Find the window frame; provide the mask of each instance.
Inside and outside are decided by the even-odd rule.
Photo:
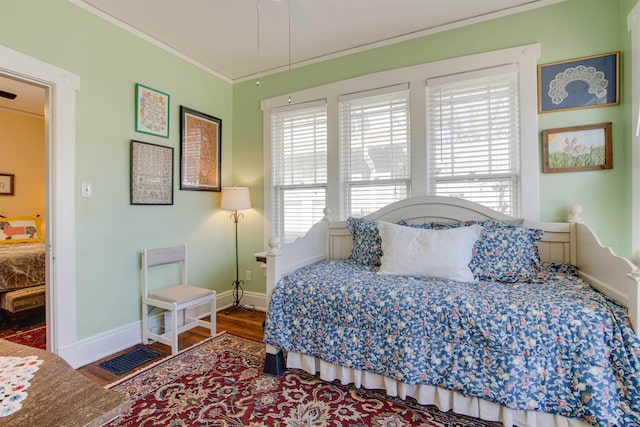
[[[408,84],[410,92],[411,196],[427,195],[430,185],[427,172],[429,147],[427,138],[426,83],[428,79],[515,63],[518,70],[520,109],[520,204],[520,215],[534,222],[540,218],[539,168],[540,162],[537,107],[537,62],[541,52],[541,45],[536,43],[526,45],[475,54],[374,73],[311,88],[263,100],[261,106],[263,117],[264,215],[264,245],[268,248],[267,242],[271,237],[271,131],[270,116],[272,109],[289,105],[289,98],[294,103],[290,106],[317,100],[325,100],[327,104],[327,137],[328,141],[327,156],[329,174],[326,193],[327,213],[331,220],[344,220],[341,204],[343,190],[339,171],[341,166],[339,123],[339,96],[400,84]]]
[[[431,105],[432,99],[429,94],[433,91],[433,97],[437,98],[443,92],[450,93],[452,86],[458,98],[458,102],[445,102],[444,114],[436,115],[443,112],[442,104],[434,103],[439,110],[432,118],[428,113],[427,122],[427,135],[432,137],[429,146],[429,154],[428,175],[430,184],[429,193],[438,196],[438,184],[455,185],[473,180],[481,183],[501,181],[509,183],[508,187],[511,194],[510,212],[500,212],[518,217],[521,206],[520,181],[521,175],[520,166],[522,162],[520,154],[519,107],[508,110],[509,118],[508,143],[500,142],[500,138],[494,139],[497,134],[486,128],[483,133],[476,129],[472,131],[474,137],[480,137],[482,141],[486,141],[488,151],[509,149],[508,168],[498,167],[501,172],[493,171],[489,164],[485,165],[491,170],[480,173],[476,170],[463,174],[455,172],[457,162],[449,162],[444,164],[452,169],[450,174],[445,174],[440,177],[434,172],[438,164],[438,149],[455,151],[455,146],[445,142],[438,146],[436,132],[439,127],[437,118],[454,119],[457,114],[469,114],[468,106],[471,86],[475,92],[480,87],[483,92],[490,86],[495,90],[497,81],[501,89],[509,89],[507,100],[518,102],[517,86],[518,88],[517,69],[513,64],[509,64],[427,80],[427,110]],[[497,125],[504,123],[499,120],[504,110],[484,107],[497,99],[494,95],[479,97],[474,92],[473,99],[475,111],[483,115],[488,114],[492,118],[497,117],[498,122],[490,122],[500,129],[505,129]],[[451,131],[446,135],[454,135],[462,131],[466,132],[468,128],[461,128],[452,125],[439,128]],[[478,192],[479,186],[468,195],[481,196],[482,192]],[[499,100],[504,100],[505,96],[500,93]],[[467,169],[461,161],[460,168]],[[465,151],[464,143],[460,151]],[[478,123],[471,121],[466,125]],[[464,104],[466,109],[459,109]],[[459,103],[460,99],[464,100],[463,104]]]
[[[324,176],[324,181],[318,181],[316,177],[308,182],[283,183],[285,182],[276,183],[272,168],[270,168],[271,176],[271,189],[270,194],[271,204],[265,205],[271,216],[275,212],[285,214],[284,209],[281,205],[285,203],[286,198],[285,194],[289,191],[320,190],[324,192],[325,206],[326,208],[327,177]],[[285,115],[291,112],[307,112],[311,110],[320,110],[324,109],[325,118],[324,119],[326,124],[326,101],[322,100],[318,100],[274,109],[270,115],[270,124],[273,124],[273,119],[276,114],[281,114]],[[271,232],[278,234],[285,234],[284,215],[281,221],[271,221]],[[287,236],[278,236],[281,240],[283,244],[287,242]],[[327,168],[322,175],[328,175],[328,161],[325,167]],[[273,152],[271,149],[271,163],[273,166]],[[316,159],[315,150],[314,152],[314,164]],[[314,130],[317,123],[314,119]],[[270,136],[270,144],[274,143]],[[271,130],[274,131],[274,127],[271,125]],[[280,170],[279,173],[285,172],[285,170]],[[301,114],[296,119],[300,120]],[[318,113],[313,113],[314,117]],[[315,138],[312,141],[317,142]],[[328,146],[328,139],[326,143]]]
[[[349,125],[346,129],[339,125],[340,139],[340,153],[341,157],[340,170],[342,191],[341,196],[340,217],[351,216],[363,216],[367,213],[356,213],[352,212],[353,201],[349,195],[353,189],[377,186],[382,187],[404,187],[407,197],[411,197],[411,156],[410,93],[408,84],[397,85],[339,96],[339,122],[343,123],[351,118],[345,116],[352,111],[351,107],[361,101],[381,97],[403,97],[406,93],[407,131],[406,136],[407,148],[407,167],[406,177],[399,177],[364,179],[353,179],[346,176],[350,171],[349,166],[351,157],[347,155],[346,145],[352,146],[353,140],[353,134]],[[377,103],[371,101],[368,108]]]

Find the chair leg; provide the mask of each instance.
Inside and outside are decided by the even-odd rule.
[[[142,344],[146,345],[149,341],[148,336],[148,308],[147,304],[143,303],[142,306]]]
[[[172,316],[172,336],[171,334],[172,340],[172,355],[178,353],[178,338],[179,334],[178,329],[178,310],[174,310],[171,312]]]
[[[210,336],[215,336],[217,331],[216,330],[216,298],[214,293],[214,297],[211,301],[211,305],[210,324]]]

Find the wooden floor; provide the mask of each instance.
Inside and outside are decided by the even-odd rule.
[[[260,311],[254,310],[241,309],[227,314],[223,312],[218,312],[216,319],[218,332],[226,331],[235,335],[261,342],[263,339],[263,323],[265,319],[265,313]],[[99,364],[129,350],[130,349],[126,349],[78,369],[78,371],[90,379],[103,386],[111,383],[130,374],[131,372],[118,376],[107,370],[100,367]],[[207,328],[197,327],[179,335],[179,349],[182,350],[191,346],[209,337],[209,332]],[[164,356],[170,355],[171,352],[170,347],[163,344],[154,343],[144,347],[151,349]],[[148,363],[155,363],[160,359],[156,359]]]

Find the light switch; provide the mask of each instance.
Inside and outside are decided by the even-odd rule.
[[[90,183],[82,183],[81,191],[82,197],[92,197],[92,184]]]

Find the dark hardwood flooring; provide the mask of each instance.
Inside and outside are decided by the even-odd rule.
[[[263,339],[263,329],[262,324],[265,319],[265,313],[260,311],[254,310],[241,309],[233,312],[226,313],[222,311],[218,312],[216,319],[218,332],[226,331],[234,335],[261,342]],[[100,367],[99,364],[131,349],[126,349],[78,369],[79,372],[100,385],[104,386],[130,374],[131,372],[118,376],[107,370]],[[209,333],[208,329],[201,327],[196,327],[179,335],[179,349],[182,350],[200,342],[209,337]],[[171,352],[170,347],[159,343],[154,343],[144,346],[148,348],[160,353],[162,357],[168,356]],[[147,364],[156,362],[160,359],[156,359]]]

